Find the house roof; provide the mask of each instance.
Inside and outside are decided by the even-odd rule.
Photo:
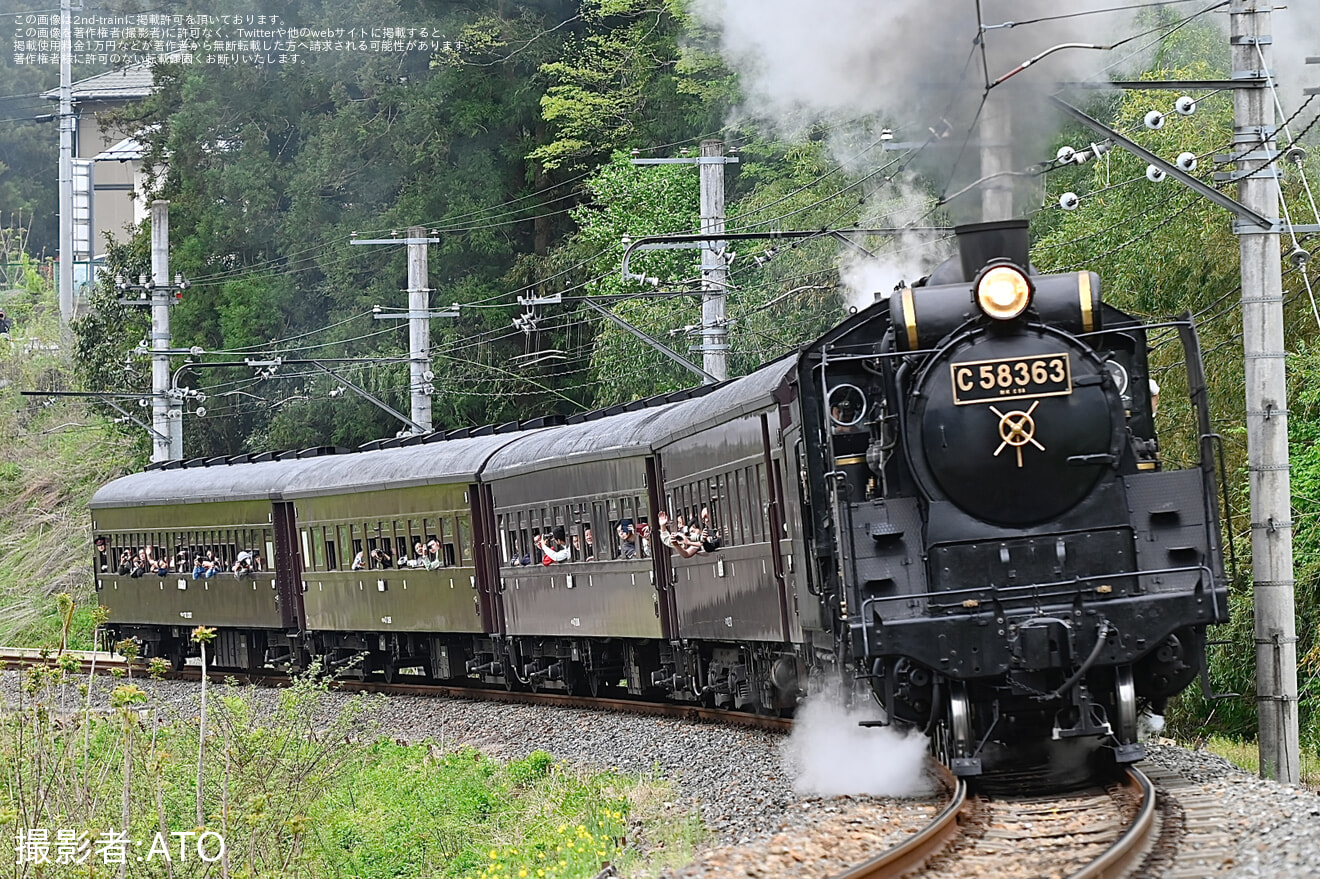
[[[151,62],[140,62],[121,69],[109,71],[72,83],[72,97],[75,102],[113,101],[144,98],[152,93],[154,80]],[[59,88],[42,93],[44,98],[56,101],[60,99]]]
[[[129,137],[122,140],[113,146],[93,157],[93,161],[128,161],[141,160],[145,154],[147,148],[136,138]]]

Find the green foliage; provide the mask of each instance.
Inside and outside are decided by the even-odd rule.
[[[173,833],[205,830],[222,836],[227,846],[223,870],[230,875],[257,877],[355,876],[364,879],[407,877],[592,877],[607,863],[653,870],[636,852],[625,852],[630,821],[655,816],[654,799],[673,800],[672,792],[652,780],[570,768],[539,752],[503,765],[469,749],[441,751],[431,742],[411,744],[380,739],[371,719],[380,698],[356,697],[334,707],[325,685],[304,677],[275,695],[275,704],[258,712],[250,690],[226,689],[214,704],[203,777],[207,810],[203,828],[195,824],[192,783],[199,739],[195,719],[167,720],[153,694],[129,683],[107,692],[95,678],[87,681],[97,699],[107,697],[117,716],[82,709],[73,677],[60,670],[38,668],[28,675],[20,697],[0,704],[0,778],[14,808],[0,812],[0,831],[10,835],[33,828],[62,829],[85,832],[93,842],[124,819],[129,840],[141,841],[141,855],[158,833],[171,844],[173,877],[217,875],[222,866],[201,862],[190,849],[181,861]],[[676,823],[670,815],[649,840],[659,859],[691,856],[690,816]],[[49,864],[41,875],[57,877],[88,875],[88,866]],[[159,853],[140,867],[144,875],[165,876],[164,856]],[[125,818],[118,813],[121,792],[127,792]]]
[[[528,157],[550,169],[580,170],[593,167],[612,152],[631,145],[672,140],[676,124],[692,132],[716,128],[723,104],[709,99],[712,95],[688,84],[701,82],[710,69],[709,61],[703,65],[689,62],[683,69],[684,76],[673,75],[684,54],[678,47],[686,20],[680,4],[658,0],[582,0],[579,16],[581,26],[566,43],[563,59],[543,63],[540,72],[549,84],[540,102],[541,117],[552,127],[553,139],[533,150]]]

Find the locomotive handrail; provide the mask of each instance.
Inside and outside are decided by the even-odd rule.
[[[1227,546],[1229,555],[1231,578],[1236,582],[1239,577],[1238,565],[1235,548],[1235,542],[1231,525],[1234,516],[1226,484],[1226,466],[1224,458],[1224,441],[1222,435],[1215,433],[1209,436],[1214,443],[1219,466],[1218,471],[1219,483],[1224,501],[1226,519],[1229,523]]]
[[[928,597],[927,607],[933,610],[962,611],[972,615],[985,612],[979,607],[968,608],[960,601],[946,603],[934,601],[936,597],[963,598],[991,591],[995,599],[1011,600],[1019,596],[1015,593],[1026,593],[1022,596],[1039,600],[1038,590],[1045,589],[1072,586],[1087,582],[1124,577],[1136,577],[1198,572],[1202,573],[1208,582],[1214,583],[1213,572],[1204,564],[1196,565],[1090,575],[1045,583],[998,586],[991,584],[984,586],[925,593]],[[859,612],[864,616],[872,604],[910,601],[911,595],[894,595],[890,596],[871,596],[863,601]],[[869,647],[869,629],[864,627],[863,632]],[[1096,603],[1103,605],[1113,599],[1103,599]]]

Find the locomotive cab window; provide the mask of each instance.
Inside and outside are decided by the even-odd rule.
[[[867,403],[865,395],[859,388],[851,384],[838,384],[829,391],[828,400],[829,417],[832,433],[838,434],[857,433],[864,429],[863,423],[867,413]]]

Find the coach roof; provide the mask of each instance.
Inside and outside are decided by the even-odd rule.
[[[774,403],[772,393],[792,371],[797,359],[790,355],[763,367],[745,378],[729,382],[699,397],[618,414],[578,424],[549,428],[530,436],[520,436],[517,441],[493,455],[483,474],[483,478],[496,479],[584,461],[648,455],[668,443],[747,413],[763,410]]]
[[[281,496],[286,499],[367,491],[380,489],[474,481],[488,459],[500,449],[525,437],[529,438],[543,432],[539,429],[526,432],[443,441],[412,446],[332,456],[316,459],[314,468],[299,471],[283,483]]]
[[[322,459],[311,458],[294,460],[149,471],[125,476],[104,486],[95,493],[89,504],[92,509],[119,508],[132,506],[243,501],[278,499],[281,487],[295,474],[316,466]]]

